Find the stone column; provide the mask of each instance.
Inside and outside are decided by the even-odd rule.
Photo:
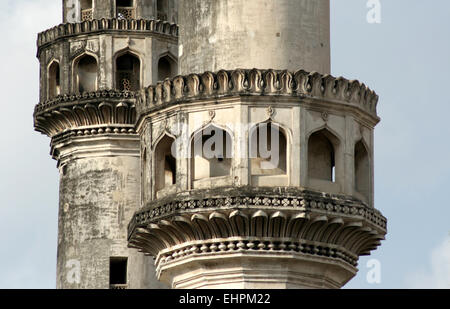
[[[330,7],[329,0],[211,0],[180,0],[179,20],[180,32],[180,74],[200,73],[207,71],[230,70],[240,68],[245,69],[260,68],[296,71],[302,69],[326,74],[330,74]]]

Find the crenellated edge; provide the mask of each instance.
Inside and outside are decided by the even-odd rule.
[[[34,122],[35,130],[51,137],[70,131],[75,131],[77,135],[94,134],[117,130],[124,131],[124,128],[117,129],[117,125],[127,126],[126,131],[135,134],[134,127],[136,120],[135,102],[136,94],[133,92],[124,92],[113,90],[101,90],[99,91],[80,94],[62,95],[40,104],[35,107],[34,118]]]
[[[322,255],[331,258],[337,258],[355,267],[359,256],[369,254],[378,247],[386,234],[387,220],[377,211],[354,199],[335,196],[326,196],[322,194],[290,188],[279,188],[279,194],[274,190],[270,193],[261,189],[235,189],[225,194],[214,194],[209,197],[197,198],[194,192],[184,199],[173,197],[157,204],[154,208],[148,208],[138,211],[129,225],[129,246],[140,250],[147,254],[155,256],[162,263],[167,263],[177,258],[197,254],[204,254],[227,251],[231,252],[246,250],[273,250]],[[221,192],[228,192],[223,187]],[[252,195],[248,190],[254,190]]]
[[[144,31],[162,35],[166,35],[174,38],[178,38],[179,29],[177,24],[174,24],[166,21],[158,20],[147,20],[141,19],[137,20],[131,19],[104,19],[85,21],[78,23],[64,23],[42,32],[38,34],[37,43],[38,49],[61,38],[66,37],[92,33],[102,31]]]
[[[233,96],[288,96],[306,98],[316,98],[355,106],[372,116],[378,119],[377,114],[378,95],[364,84],[354,80],[348,80],[342,77],[336,78],[329,75],[323,75],[316,72],[308,72],[301,70],[296,72],[252,69],[252,70],[237,69],[228,71],[222,70],[216,73],[208,72],[201,74],[192,74],[184,76],[178,76],[148,87],[142,91],[137,103],[138,118],[156,109],[173,104],[205,99]]]

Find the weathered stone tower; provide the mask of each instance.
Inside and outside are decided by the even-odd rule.
[[[38,38],[38,58],[40,62],[40,103],[36,106],[34,116],[36,130],[51,137],[51,154],[58,163],[60,174],[60,194],[57,281],[57,288],[150,288],[159,286],[155,283],[153,261],[127,248],[127,226],[133,214],[140,206],[140,147],[139,136],[135,130],[135,114],[136,93],[144,86],[177,74],[177,56],[178,52],[177,1],[171,0],[63,0],[64,23],[40,34]]]
[[[179,0],[179,66],[181,75],[146,88],[138,99],[136,132],[140,135],[142,176],[141,185],[143,208],[136,213],[129,226],[129,245],[155,257],[159,279],[175,288],[340,288],[356,275],[359,256],[368,254],[378,246],[386,233],[386,219],[374,208],[373,189],[374,128],[379,121],[376,111],[378,95],[359,82],[330,76],[329,0]]]

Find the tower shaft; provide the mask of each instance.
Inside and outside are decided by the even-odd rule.
[[[245,69],[260,68],[296,71],[302,69],[326,74],[330,74],[330,9],[329,0],[249,0],[245,1],[237,0],[181,0],[179,14],[180,36],[180,66],[181,74],[201,73],[207,71],[230,70],[240,68]]]

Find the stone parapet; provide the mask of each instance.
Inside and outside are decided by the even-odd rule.
[[[329,75],[323,75],[316,72],[308,72],[301,70],[296,72],[252,69],[252,70],[237,69],[230,71],[223,70],[216,73],[208,72],[201,74],[193,74],[185,76],[178,76],[164,81],[143,90],[136,106],[137,108],[138,118],[147,113],[175,104],[210,99],[235,96],[285,96],[303,98],[314,98],[334,102],[338,104],[350,105],[358,108],[378,121],[377,113],[378,95],[364,84],[354,80],[348,80],[342,77],[336,78]]]
[[[130,32],[144,32],[153,33],[157,35],[162,35],[177,39],[178,35],[178,25],[160,20],[151,20],[117,19],[111,19],[89,20],[78,23],[64,23],[52,28],[38,34],[37,44],[38,48],[38,52],[46,45],[51,44],[60,39],[79,35],[94,34],[100,34],[103,32],[113,31]]]

